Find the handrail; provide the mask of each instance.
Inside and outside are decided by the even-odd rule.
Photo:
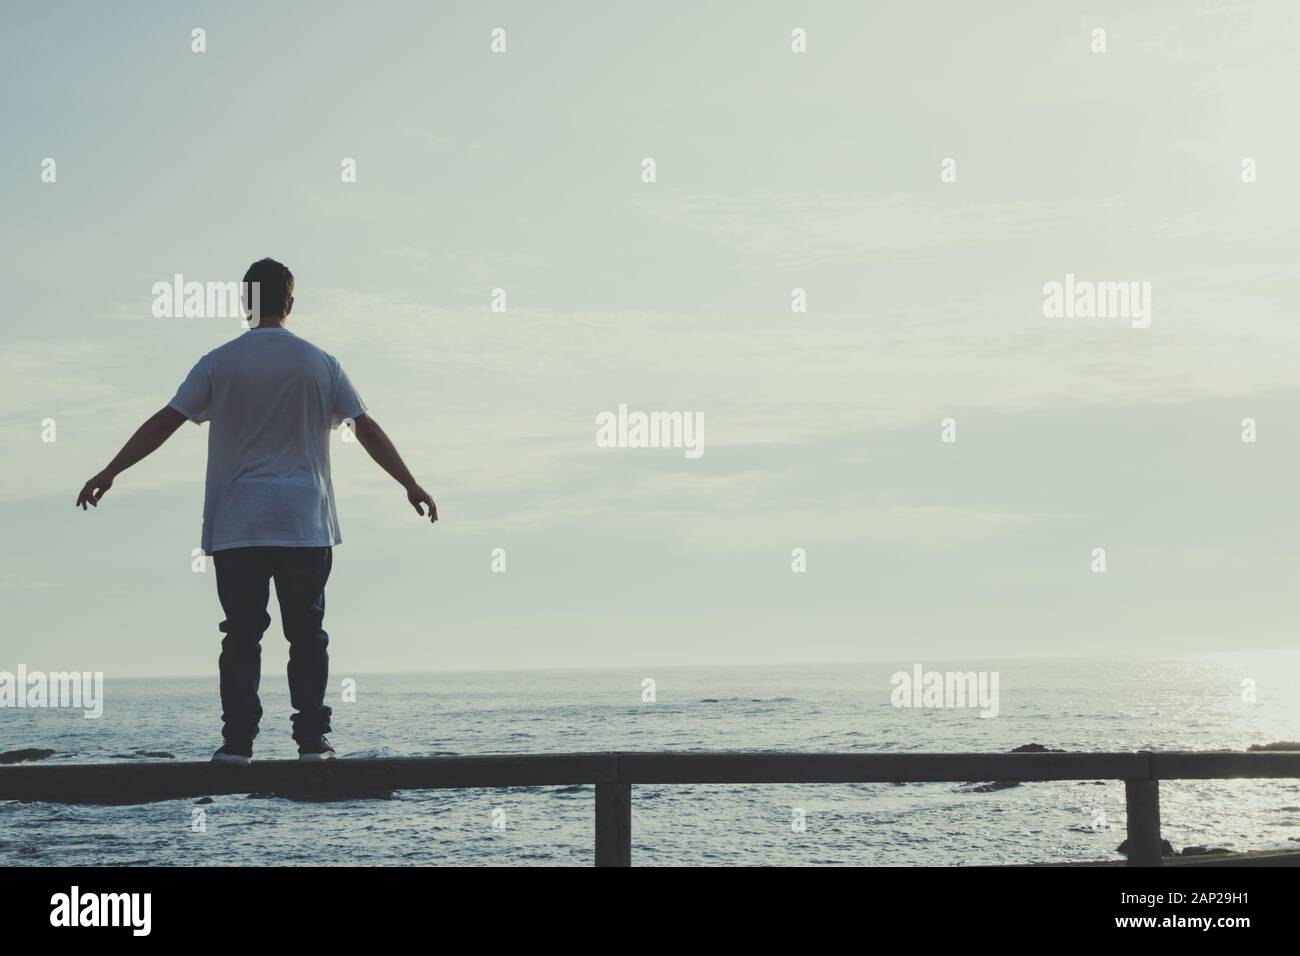
[[[674,785],[1002,781],[1024,782],[1103,779],[1125,781],[1130,866],[1160,865],[1161,849],[1158,782],[1163,779],[1300,778],[1300,752],[1212,752],[880,753],[688,752],[623,752],[342,759],[320,762],[258,761],[246,767],[199,762],[27,765],[0,767],[0,800],[122,804],[221,794],[272,792],[349,793],[400,789],[530,787],[595,785],[595,865],[631,865],[631,789],[633,785]]]

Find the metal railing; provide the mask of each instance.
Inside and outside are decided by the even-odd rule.
[[[122,804],[236,793],[351,793],[382,790],[573,786],[595,786],[594,862],[598,866],[631,866],[633,785],[833,784],[911,782],[1121,780],[1125,783],[1129,866],[1158,866],[1161,862],[1159,780],[1300,777],[1300,752],[1016,753],[1012,754],[928,753],[606,752],[570,754],[520,754],[335,760],[321,762],[263,761],[244,767],[198,762],[32,765],[0,767],[0,800]]]

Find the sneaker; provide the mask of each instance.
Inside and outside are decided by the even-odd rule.
[[[299,760],[304,761],[315,761],[335,759],[336,754],[326,737],[322,735],[299,742]]]
[[[250,765],[252,758],[252,741],[242,742],[225,741],[222,747],[213,754],[212,761],[218,763],[223,763],[237,765]]]

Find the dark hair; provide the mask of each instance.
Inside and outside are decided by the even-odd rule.
[[[253,312],[253,301],[250,283],[257,283],[259,315],[252,316],[253,324],[257,324],[263,317],[279,320],[285,317],[294,288],[294,277],[291,271],[281,263],[270,258],[265,258],[253,263],[244,275],[242,290],[246,311]]]

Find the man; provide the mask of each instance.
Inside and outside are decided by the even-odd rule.
[[[325,585],[331,569],[332,546],[341,543],[330,472],[329,430],[350,421],[358,442],[404,489],[417,514],[437,520],[436,505],[411,475],[389,438],[369,414],[337,360],[284,328],[293,305],[294,276],[285,266],[269,258],[253,263],[243,278],[250,330],[199,359],[169,404],[144,422],[109,465],[85,484],[75,502],[82,508],[97,506],[118,475],[159,448],[184,421],[210,422],[202,537],[202,551],[213,556],[219,598],[226,618],[219,662],[224,742],[213,761],[249,765],[262,711],[258,697],[261,637],[271,622],[267,610],[270,582],[274,582],[284,633],[290,647],[288,670],[294,737],[302,760],[326,760],[336,756],[327,738],[332,710],[324,702],[328,676],[328,634],[322,629]]]

